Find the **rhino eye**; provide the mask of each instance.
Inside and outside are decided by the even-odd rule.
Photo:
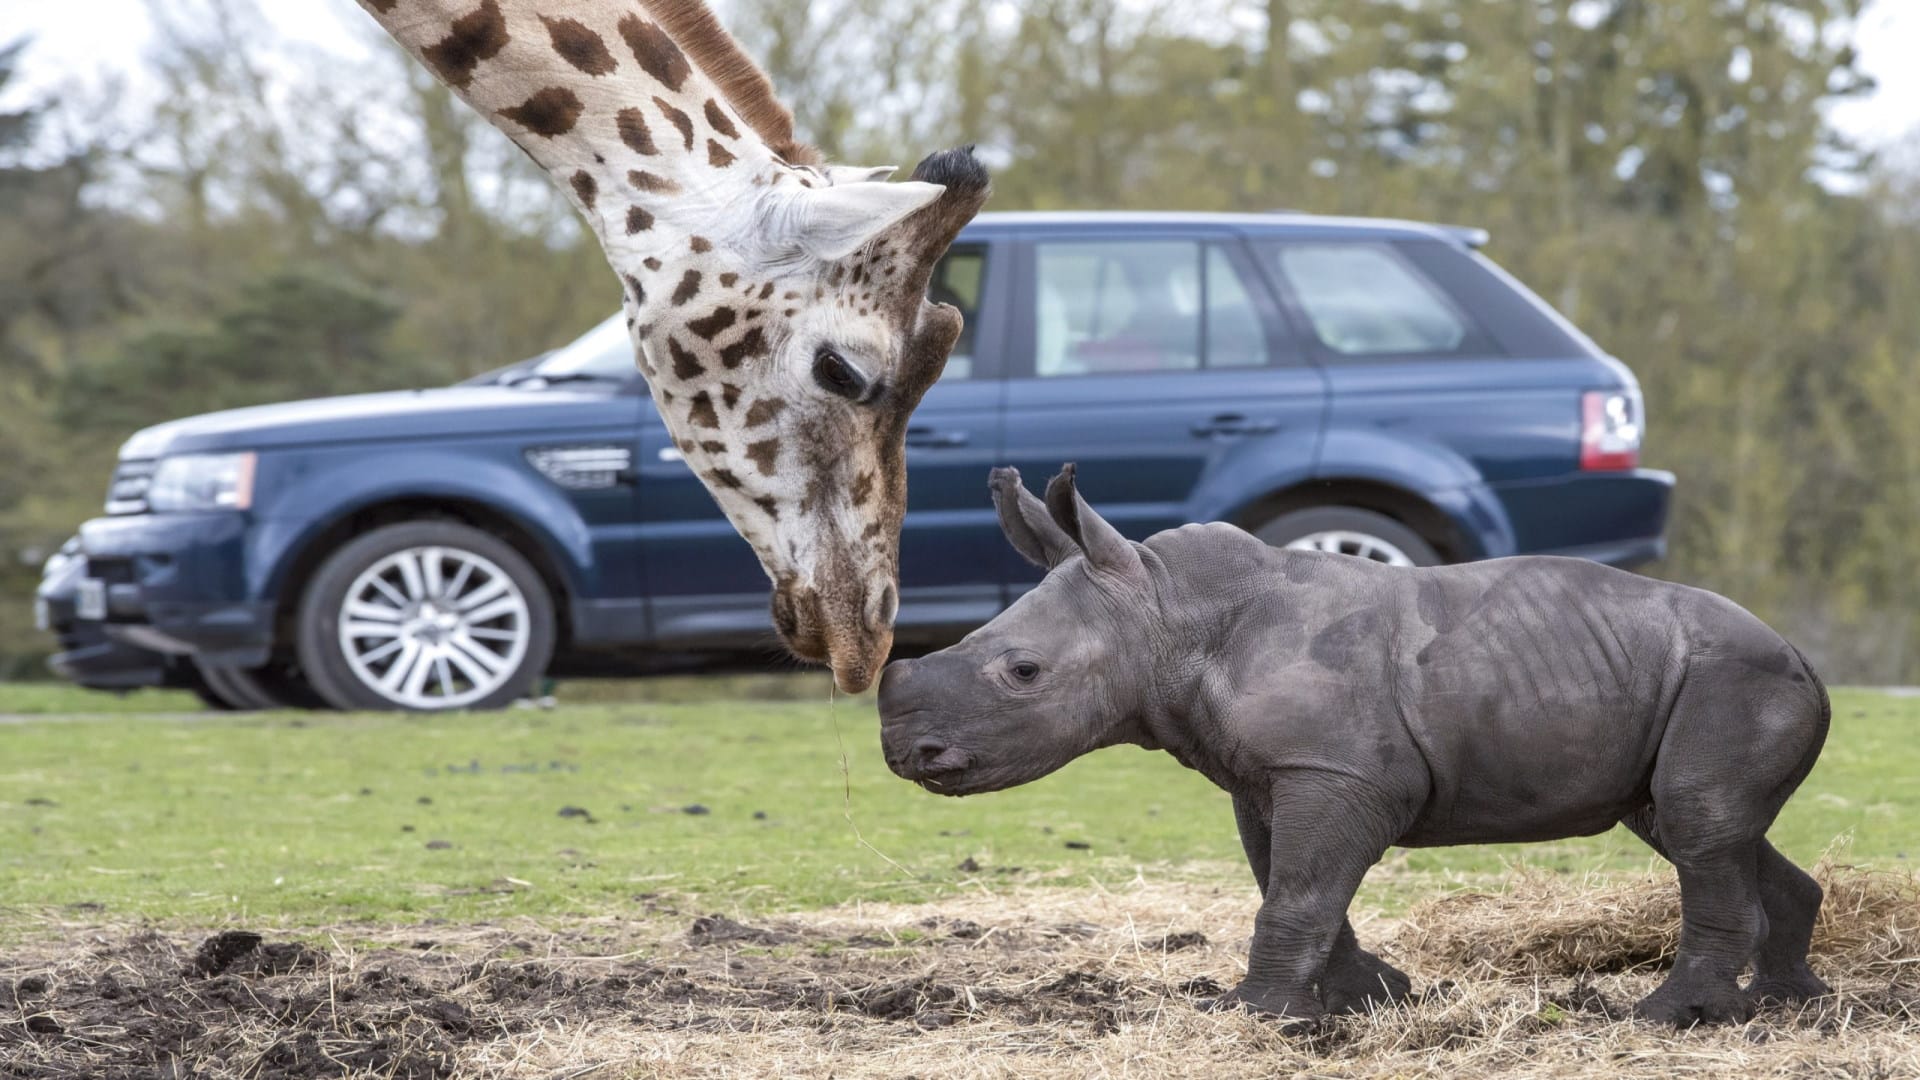
[[[828,392],[851,401],[860,401],[867,388],[867,383],[862,374],[830,347],[822,346],[815,354],[812,374],[817,384]]]
[[[1030,682],[1037,678],[1039,671],[1038,665],[1030,661],[1019,661],[1010,666],[1010,672],[1015,679],[1021,682]]]

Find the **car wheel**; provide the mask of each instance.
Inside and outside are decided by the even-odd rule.
[[[252,669],[246,669],[209,664],[196,659],[193,663],[195,677],[190,688],[202,701],[211,707],[225,711],[256,711],[327,708],[327,704],[285,663],[275,663]]]
[[[1256,537],[1274,546],[1298,550],[1315,550],[1356,556],[1395,566],[1436,566],[1443,561],[1432,545],[1406,525],[1377,512],[1349,507],[1317,507],[1286,513],[1255,530]]]
[[[305,590],[297,617],[300,666],[321,696],[338,708],[425,711],[499,708],[530,692],[552,658],[556,625],[549,592],[531,564],[509,545],[469,526],[441,520],[388,525],[344,545],[322,563]]]

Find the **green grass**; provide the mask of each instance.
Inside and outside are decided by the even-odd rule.
[[[1126,748],[1098,752],[1029,787],[961,800],[939,799],[891,776],[880,759],[870,698],[824,702],[644,700],[645,683],[630,702],[438,717],[378,715],[119,715],[0,723],[0,913],[0,924],[84,904],[97,917],[148,917],[172,921],[267,920],[296,925],[359,919],[384,922],[634,910],[636,896],[665,893],[714,909],[789,910],[851,900],[908,900],[1001,884],[1125,882],[1140,873],[1246,882],[1227,797],[1162,755]],[[1853,834],[1853,859],[1900,866],[1920,833],[1920,700],[1847,690],[1836,695],[1835,729],[1819,767],[1776,825],[1773,838],[1791,857],[1809,862],[1841,834]],[[1645,867],[1650,854],[1619,832],[1569,843],[1391,852],[1362,901],[1393,907],[1449,881],[1488,882],[1514,861],[1571,872]],[[853,819],[871,844],[913,873],[911,878],[857,842],[844,814],[835,716],[848,749]],[[39,692],[0,687],[0,714],[28,712]],[[590,811],[594,820],[559,815],[569,805]]]

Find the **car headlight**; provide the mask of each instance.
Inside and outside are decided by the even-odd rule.
[[[156,513],[250,508],[252,500],[256,455],[252,452],[226,454],[193,454],[164,458],[154,474],[147,493],[148,506]]]

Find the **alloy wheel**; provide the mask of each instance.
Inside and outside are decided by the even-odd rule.
[[[1287,549],[1320,551],[1354,556],[1394,566],[1411,567],[1416,565],[1415,561],[1397,546],[1376,536],[1349,530],[1324,530],[1301,536],[1284,544]]]
[[[400,706],[420,710],[457,708],[481,700],[499,689],[520,668],[532,634],[527,597],[501,566],[477,554],[451,547],[425,546],[403,549],[381,558],[358,575],[346,591],[338,622],[339,646],[353,674],[369,689]]]

